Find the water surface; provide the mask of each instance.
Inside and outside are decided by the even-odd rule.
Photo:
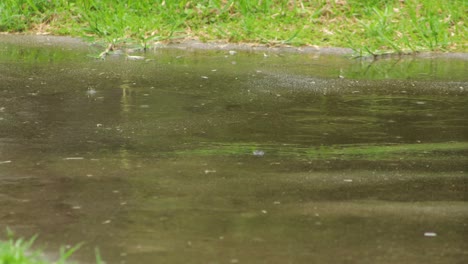
[[[459,59],[405,57],[398,59],[371,61],[319,54],[265,53],[164,49],[134,55],[145,56],[144,60],[129,60],[123,55],[110,56],[105,61],[91,58],[100,52],[98,48],[72,42],[56,43],[43,39],[27,40],[0,36],[0,228],[8,226],[24,237],[39,234],[38,242],[52,253],[61,245],[85,244],[75,256],[76,260],[93,263],[95,247],[99,247],[104,259],[110,263],[468,263],[468,83],[468,61]]]

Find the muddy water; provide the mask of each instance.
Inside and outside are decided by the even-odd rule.
[[[13,39],[2,36],[0,40],[0,223],[2,230],[7,226],[24,236],[39,234],[38,243],[52,253],[60,246],[86,242],[74,258],[79,261],[92,264],[97,246],[108,263],[467,263],[468,256],[468,61],[460,59],[428,58],[407,58],[371,61],[316,54],[295,54],[161,49],[145,54],[144,60],[130,60],[121,55],[111,56],[103,61],[90,57],[99,53],[98,49],[72,42],[51,42],[46,39]]]

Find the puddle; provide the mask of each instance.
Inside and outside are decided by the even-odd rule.
[[[99,247],[103,258],[109,263],[459,263],[468,261],[468,172],[468,96],[467,61],[461,59],[404,57],[398,60],[379,60],[374,62],[330,55],[271,52],[188,50],[164,48],[129,59],[122,55],[111,56],[104,61],[90,58],[100,50],[73,42],[49,45],[31,41],[15,42],[0,35],[0,227],[9,227],[24,236],[40,235],[37,242],[54,252],[60,245],[86,243],[74,258],[84,263],[93,263],[95,247]]]

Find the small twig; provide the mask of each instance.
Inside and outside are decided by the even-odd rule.
[[[99,54],[98,58],[103,59],[112,51],[114,50],[114,44],[112,43],[110,44],[109,44],[107,48],[102,52]]]

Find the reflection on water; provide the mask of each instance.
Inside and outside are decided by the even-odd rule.
[[[203,51],[161,50],[145,55],[146,60],[133,61],[117,56],[101,61],[88,57],[94,50],[63,45],[46,46],[14,45],[7,40],[0,49],[0,225],[10,227],[23,236],[40,233],[40,242],[52,250],[63,244],[86,243],[75,257],[85,262],[94,260],[94,247],[98,246],[108,263],[463,263],[468,261],[468,175],[466,171],[468,148],[468,83],[466,77],[467,61],[459,60],[405,58],[373,62],[321,55],[230,53],[226,51]]]

